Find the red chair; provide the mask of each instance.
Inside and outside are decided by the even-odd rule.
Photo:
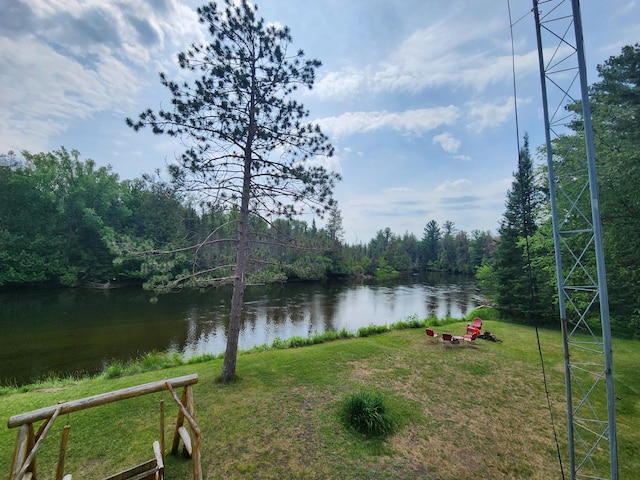
[[[433,330],[429,328],[426,328],[426,334],[428,338],[428,339],[432,341],[432,343],[437,343],[438,341],[438,337],[439,337],[438,333]]]
[[[477,333],[473,332],[474,333],[469,333],[469,328],[467,334],[464,335],[463,339],[465,343],[465,344],[471,346],[472,344],[476,346],[474,341],[475,341],[478,335]]]
[[[479,317],[475,317],[472,323],[468,323],[467,325],[467,329],[469,329],[471,327],[477,330],[478,335],[479,334],[482,328],[482,321]]]
[[[442,339],[443,343],[447,344],[452,344],[459,345],[460,343],[460,338],[462,337],[456,337],[449,333],[443,333],[442,335]]]

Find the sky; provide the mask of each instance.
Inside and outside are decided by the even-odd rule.
[[[334,191],[342,217],[347,243],[366,243],[387,226],[396,234],[412,233],[421,238],[426,223],[452,221],[456,231],[497,231],[517,163],[516,104],[520,137],[528,133],[532,150],[545,142],[535,32],[530,0],[456,0],[257,0],[258,13],[265,21],[289,26],[295,48],[322,61],[313,89],[298,98],[310,112],[310,120],[320,124],[337,151],[325,166],[343,176]],[[168,90],[160,84],[158,72],[165,72],[170,79],[184,78],[176,63],[176,54],[208,39],[194,10],[204,2],[185,0],[0,0],[0,152],[27,150],[32,153],[55,150],[61,146],[79,151],[82,159],[92,159],[100,166],[110,166],[123,180],[160,170],[182,153],[182,146],[172,138],[134,131],[125,124],[125,117],[135,118],[142,110],[166,107],[171,99]],[[582,0],[581,6],[589,84],[597,80],[596,67],[625,46],[640,42],[640,0]],[[515,57],[512,52],[509,6],[513,23]]]

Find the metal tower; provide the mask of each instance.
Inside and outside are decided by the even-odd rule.
[[[609,310],[601,227],[590,104],[588,94],[579,0],[533,0],[539,57],[546,137],[546,146],[554,238],[560,314],[564,349],[570,466],[571,478],[618,479],[615,403]],[[601,324],[601,333],[591,327]]]

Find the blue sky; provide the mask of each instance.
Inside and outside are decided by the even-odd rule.
[[[457,230],[497,230],[517,159],[511,48],[507,0],[265,0],[257,2],[260,16],[291,28],[293,46],[322,61],[314,90],[301,94],[301,100],[331,139],[337,153],[328,166],[344,177],[335,190],[348,242],[368,242],[378,230],[389,226],[394,233],[412,232],[420,238],[427,221],[453,221]],[[173,79],[179,76],[174,54],[206,38],[194,12],[200,0],[0,0],[0,151],[50,151],[63,145],[102,165],[111,165],[121,178],[133,178],[163,167],[182,151],[179,144],[166,137],[134,132],[125,125],[124,118],[137,116],[143,109],[167,106],[170,97],[157,78],[161,70]],[[640,5],[637,0],[581,1],[589,82],[596,81],[595,67],[627,45],[640,42]],[[530,0],[510,0],[513,20],[525,17],[514,27],[520,132],[529,132],[532,149],[543,143],[542,112],[534,25]]]

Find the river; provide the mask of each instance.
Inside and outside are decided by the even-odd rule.
[[[100,372],[111,361],[126,361],[152,351],[175,351],[186,357],[205,353],[216,354],[224,352],[231,293],[229,288],[202,291],[186,291],[154,297],[153,293],[137,289],[38,291],[0,292],[0,384],[24,384],[51,374],[60,375]],[[380,282],[333,281],[318,283],[294,283],[247,288],[239,346],[241,350],[272,342],[275,338],[306,337],[312,333],[345,328],[355,333],[362,326],[391,324],[414,314],[422,318],[432,315],[442,318],[447,316],[462,317],[482,302],[473,278],[435,274],[429,276]]]

